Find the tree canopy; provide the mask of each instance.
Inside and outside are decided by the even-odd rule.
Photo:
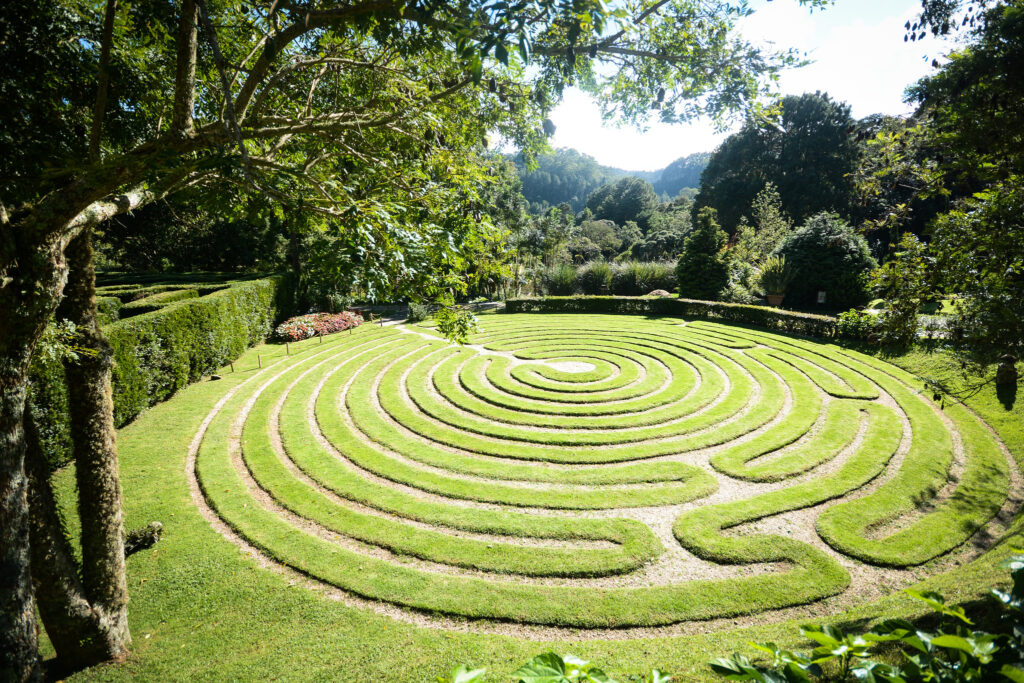
[[[744,212],[761,190],[770,182],[776,186],[781,197],[783,210],[798,223],[820,211],[836,211],[849,218],[855,189],[849,176],[857,164],[858,152],[855,138],[856,122],[851,118],[849,106],[832,100],[826,93],[784,97],[780,103],[781,117],[777,123],[761,117],[751,117],[740,131],[726,139],[713,154],[702,176],[700,190],[695,200],[695,209],[709,206],[717,210],[722,225],[730,234],[735,231]]]

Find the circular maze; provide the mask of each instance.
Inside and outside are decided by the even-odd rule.
[[[867,590],[884,580],[909,582],[929,571],[942,571],[941,555],[966,559],[980,552],[1016,481],[1005,451],[986,426],[961,405],[934,405],[910,375],[877,359],[809,341],[703,321],[688,323],[621,316],[495,315],[465,348],[450,345],[422,327],[365,327],[312,344],[251,374],[220,399],[194,440],[190,467],[203,493],[198,502],[230,527],[230,534],[275,562],[352,595],[409,610],[466,620],[587,629],[650,627],[760,613]]]

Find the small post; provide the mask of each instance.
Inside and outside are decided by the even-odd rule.
[[[234,373],[235,371],[233,361],[229,361],[230,366],[231,368],[231,372]]]
[[[286,344],[286,355],[290,356],[290,345],[287,341]]]
[[[322,332],[318,335],[319,337],[319,343],[322,344],[323,342],[323,336]]]
[[[258,367],[261,368],[262,368],[261,359],[261,357],[258,353],[257,357],[258,363]]]

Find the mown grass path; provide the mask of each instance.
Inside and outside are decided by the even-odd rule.
[[[510,669],[556,637],[556,648],[619,663],[623,672],[657,664],[697,673],[702,662],[750,639],[785,641],[793,635],[772,624],[807,615],[857,619],[907,608],[892,592],[934,574],[926,585],[952,592],[978,590],[997,573],[998,543],[1018,502],[1020,478],[993,431],[964,405],[935,405],[913,376],[895,366],[839,347],[713,323],[610,316],[490,315],[469,347],[451,347],[422,328],[366,327],[285,350],[266,346],[236,363],[240,372],[196,385],[123,431],[121,444],[130,523],[161,519],[167,528],[166,541],[130,561],[137,660],[109,676],[135,671],[166,678],[215,677],[337,678],[337,661],[383,680],[427,680],[458,660]],[[995,409],[983,404],[1015,455],[1024,442]],[[224,536],[257,555],[246,558]]]

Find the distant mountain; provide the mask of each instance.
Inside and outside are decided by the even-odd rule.
[[[524,197],[530,202],[532,212],[541,213],[549,207],[568,202],[577,213],[583,208],[589,195],[596,190],[623,177],[631,176],[640,178],[652,184],[656,192],[664,199],[672,199],[685,187],[695,188],[699,186],[700,175],[710,157],[709,153],[694,154],[677,160],[664,169],[657,171],[631,171],[600,165],[594,158],[571,149],[564,148],[538,158],[538,169],[528,172],[518,155],[514,159],[521,177]]]
[[[698,188],[700,184],[700,178],[710,159],[712,153],[696,153],[677,159],[660,172],[658,179],[652,182],[656,193],[673,199],[684,188]]]

